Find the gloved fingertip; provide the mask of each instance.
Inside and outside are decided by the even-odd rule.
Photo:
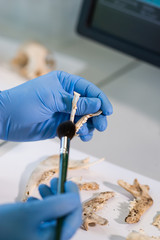
[[[42,198],[45,198],[52,195],[52,191],[51,190],[48,186],[44,184],[40,184],[38,188],[40,194]]]
[[[39,192],[44,190],[42,189],[47,185],[43,184],[40,184],[38,187]]]
[[[92,122],[94,126],[97,130],[102,132],[102,131],[106,130],[107,126],[107,120],[106,116],[102,115],[100,115],[98,116],[93,118],[92,121]]]
[[[108,109],[107,114],[108,115],[114,114],[113,113],[113,108],[111,104],[111,107]]]
[[[89,133],[88,135],[83,136],[79,136],[82,141],[86,142],[91,140],[93,136],[93,133]]]
[[[87,123],[84,123],[82,127],[81,127],[77,133],[78,135],[82,136],[83,135],[87,135],[89,132],[87,125]]]
[[[97,112],[101,107],[101,100],[98,98],[92,98],[84,97],[80,97],[78,102],[77,105],[77,110],[76,114],[79,115],[83,115]]]
[[[53,194],[57,194],[58,180],[58,178],[53,178],[50,182],[51,192],[52,190]]]
[[[38,189],[42,189],[48,185],[42,184],[41,183],[38,187]]]
[[[104,104],[102,101],[102,108],[101,108],[103,112],[104,115],[107,116],[111,115],[113,113],[113,109],[112,105],[109,101],[109,99],[107,103],[108,104]]]

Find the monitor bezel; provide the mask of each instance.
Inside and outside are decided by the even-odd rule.
[[[98,0],[84,0],[82,4],[82,8],[81,9],[77,26],[77,32],[81,35],[94,40],[105,45],[113,48],[124,53],[143,61],[150,63],[159,67],[160,67],[160,56],[159,54],[145,48],[143,48],[135,44],[129,42],[120,38],[116,37],[112,35],[96,29],[91,26],[91,21],[95,5],[97,1]]]

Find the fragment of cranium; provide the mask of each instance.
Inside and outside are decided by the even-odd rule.
[[[144,233],[133,232],[131,233],[130,233],[126,239],[127,240],[160,240],[160,237],[155,237],[151,236],[153,237],[148,236]]]
[[[102,209],[107,201],[111,198],[114,197],[114,192],[102,192],[98,194],[97,195],[97,196],[83,203],[83,209],[82,218],[83,222],[81,227],[83,228],[81,229],[88,230],[89,225],[90,226],[94,226],[97,224],[102,225],[106,225],[108,222],[108,220],[102,217],[97,215],[98,214],[94,213]]]
[[[55,62],[51,56],[48,50],[42,45],[38,43],[34,42],[30,42],[30,43],[25,44],[20,48],[15,57],[12,61],[12,65],[20,74],[29,79],[32,79],[47,73],[55,69]]]
[[[133,223],[137,223],[140,219],[143,214],[152,206],[153,202],[153,201],[149,194],[148,195],[149,190],[149,186],[147,185],[142,185],[137,181],[139,180],[135,179],[133,185],[131,185],[126,182],[122,180],[120,180],[119,179],[118,184],[132,194],[135,198],[134,200],[130,202],[129,213],[125,220],[126,222],[131,224]]]
[[[23,201],[26,201],[28,197],[34,195],[34,191],[37,189],[40,184],[45,184],[49,185],[50,180],[53,178],[56,173],[58,173],[59,169],[59,155],[54,155],[46,159],[39,163],[39,164],[33,171],[30,177],[26,186],[25,192],[24,194]],[[69,164],[68,169],[71,170],[82,169],[87,168],[95,164],[104,160],[105,159],[100,159],[96,161],[92,162],[88,162],[91,160],[88,158],[83,159],[85,160],[69,160]]]
[[[160,214],[158,214],[155,218],[152,224],[152,225],[158,227],[156,228],[160,229]]]

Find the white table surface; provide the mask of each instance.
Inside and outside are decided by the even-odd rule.
[[[148,178],[125,169],[119,167],[108,162],[103,162],[84,170],[73,170],[69,172],[68,177],[82,177],[82,181],[94,181],[98,182],[100,186],[100,190],[86,193],[82,190],[81,195],[83,201],[91,197],[95,193],[101,191],[115,191],[115,197],[109,200],[103,210],[96,213],[107,218],[109,222],[109,224],[105,226],[97,226],[93,228],[90,228],[88,232],[80,229],[73,238],[75,240],[85,239],[102,240],[124,240],[127,235],[133,230],[144,229],[147,234],[158,236],[159,234],[159,230],[151,224],[154,218],[160,210],[159,204],[160,198],[160,182]],[[21,199],[28,179],[31,173],[38,163],[39,162],[54,154],[59,153],[59,143],[57,143],[53,140],[44,140],[46,141],[14,144],[10,142],[10,147],[7,152],[1,152],[0,163],[0,187],[1,191],[0,196],[0,203],[13,202]],[[137,178],[141,184],[148,184],[150,187],[150,194],[154,201],[153,205],[144,215],[139,223],[130,225],[125,223],[124,219],[128,213],[129,200],[133,199],[129,193],[117,185],[117,179],[123,179],[131,184],[135,178]],[[70,159],[81,160],[89,155],[71,148],[70,155]],[[90,160],[93,161],[97,159],[94,157],[90,156]]]

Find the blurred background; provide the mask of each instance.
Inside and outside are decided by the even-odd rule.
[[[156,66],[139,59],[134,56],[134,50],[131,56],[122,51],[117,50],[116,46],[114,47],[107,46],[95,41],[91,38],[86,38],[78,34],[76,30],[83,1],[81,0],[28,0],[0,0],[0,89],[4,90],[22,83],[28,79],[20,75],[10,67],[11,60],[15,57],[19,48],[25,43],[31,41],[38,41],[50,51],[52,57],[56,63],[56,69],[62,70],[79,75],[94,83],[105,92],[113,105],[114,112],[112,116],[108,117],[108,128],[103,134],[96,131],[92,141],[85,143],[76,138],[72,140],[72,147],[96,157],[105,157],[106,160],[123,167],[155,179],[159,181],[160,177],[159,171],[160,167],[160,69]],[[153,3],[156,8],[155,12],[159,10],[159,4],[155,1],[144,1],[138,0],[134,1],[128,0],[99,0],[101,4],[114,3],[116,8],[122,11],[127,4],[132,4],[132,8],[134,7],[141,6],[142,2],[149,3]],[[140,14],[144,18],[149,15],[151,20],[158,21],[158,15],[153,16],[153,10],[152,5],[145,5]],[[16,143],[8,143],[0,147],[0,156],[13,149]],[[156,25],[157,31],[160,30],[159,25]],[[132,36],[132,29],[130,29],[130,36]],[[143,47],[136,52],[140,53]],[[101,19],[104,23],[105,19]],[[159,60],[159,52],[157,55]],[[126,45],[124,44],[123,50]]]
[[[7,0],[0,0],[0,31],[1,35],[15,39],[21,41],[34,40],[39,41],[44,44],[49,45],[53,47],[57,43],[71,40],[75,35],[75,29],[80,8],[82,0],[66,0],[45,0],[47,1],[39,0],[41,1],[33,0],[34,1],[28,0],[17,0],[13,1]]]

